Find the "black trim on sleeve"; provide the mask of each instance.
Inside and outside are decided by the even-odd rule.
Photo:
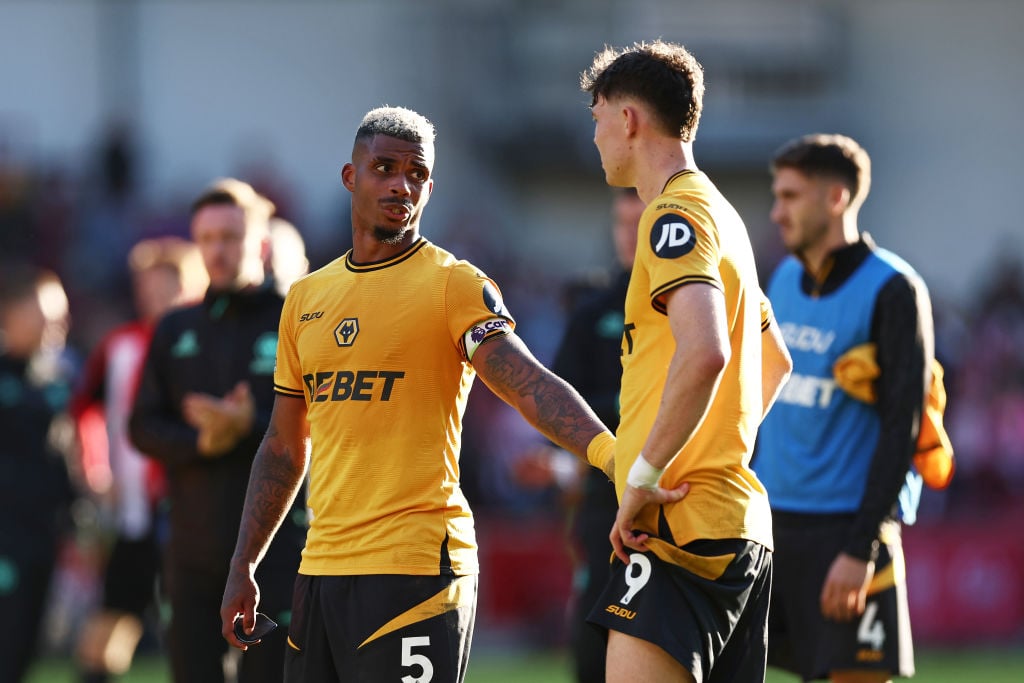
[[[912,460],[927,389],[928,373],[934,351],[934,334],[930,302],[926,287],[919,279],[896,272],[880,289],[875,300],[870,337],[877,347],[877,360],[881,373],[876,385],[878,400],[875,406],[881,421],[879,441],[873,453],[863,498],[843,551],[862,560],[873,560],[877,551],[880,525],[898,514],[897,500]],[[826,295],[838,289],[860,266],[876,247],[869,233],[861,233],[860,240],[831,252],[825,278],[819,282],[805,268],[801,280],[801,290],[811,296]]]
[[[875,406],[881,420],[879,440],[873,454],[861,506],[851,527],[851,534],[843,551],[864,560],[872,559],[876,551],[880,524],[897,514],[897,499],[912,461],[927,389],[928,373],[933,352],[933,327],[930,302],[923,282],[898,273],[885,283],[878,293],[872,320],[871,339],[877,346],[877,359],[881,372],[876,385],[878,400]]]
[[[651,295],[651,304],[653,309],[659,313],[663,314],[667,314],[667,308],[663,298],[667,293],[675,289],[684,285],[696,283],[704,283],[721,290],[721,286],[720,282],[712,277],[703,275],[690,275],[672,280],[658,287]]]

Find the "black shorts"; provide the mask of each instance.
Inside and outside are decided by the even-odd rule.
[[[866,609],[861,618],[848,622],[839,622],[822,617],[820,603],[821,590],[832,562],[844,546],[853,519],[852,515],[812,515],[775,511],[773,515],[775,546],[775,570],[769,626],[769,664],[797,674],[805,681],[827,679],[832,670],[859,670],[882,671],[894,676],[912,676],[914,672],[913,653],[906,589],[905,570],[899,524],[892,521],[883,524],[875,568],[875,578],[867,596]]]
[[[764,680],[767,626],[772,570],[772,552],[762,545],[742,540],[697,540],[671,552],[678,564],[664,561],[651,552],[630,552],[630,565],[623,565],[616,557],[612,562],[612,576],[587,621],[607,630],[614,630],[653,643],[666,651],[690,671],[698,682]]]
[[[107,609],[130,613],[142,619],[148,607],[156,604],[156,581],[160,563],[160,553],[154,535],[150,534],[140,539],[135,540],[120,536],[116,540],[105,570],[103,606]]]
[[[392,681],[411,680],[435,683],[461,683],[466,673],[475,618],[478,581],[476,575],[458,577],[454,576],[371,575],[367,576],[311,576],[299,574],[296,580],[285,665],[285,682],[290,683],[328,683],[344,681]]]

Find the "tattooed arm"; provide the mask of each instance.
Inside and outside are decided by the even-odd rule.
[[[307,464],[308,426],[304,399],[277,395],[275,400],[269,428],[260,445],[252,465],[240,528],[221,607],[222,634],[232,646],[248,649],[233,636],[233,621],[241,613],[246,633],[251,632],[259,599],[259,590],[254,578],[256,568],[266,552],[274,535],[292,504],[305,476]]]
[[[611,441],[608,429],[573,387],[546,368],[536,359],[518,336],[512,333],[488,339],[477,349],[473,357],[473,365],[481,379],[497,396],[516,409],[533,426],[554,443],[588,462],[588,448],[598,435],[607,434]]]

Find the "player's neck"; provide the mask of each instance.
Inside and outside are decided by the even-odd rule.
[[[654,143],[638,147],[638,154],[633,158],[637,159],[635,175],[637,193],[644,202],[649,204],[662,193],[668,180],[673,176],[683,170],[697,170],[691,143],[682,143],[676,140],[667,140],[661,139]]]
[[[385,261],[401,253],[407,249],[418,239],[418,226],[411,226],[397,241],[383,241],[370,230],[353,230],[353,237],[352,262],[360,264],[365,264]]]
[[[803,250],[799,256],[811,274],[817,277],[821,275],[827,270],[835,252],[845,247],[852,245],[860,240],[860,235],[855,218],[844,218],[839,224],[835,224],[829,231],[827,238],[812,246]]]

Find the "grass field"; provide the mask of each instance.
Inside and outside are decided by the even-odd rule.
[[[918,653],[917,661],[918,673],[914,680],[924,683],[1021,683],[1024,679],[1024,648],[1014,649],[924,651]],[[466,683],[572,683],[566,658],[561,654],[526,653],[514,655],[500,655],[489,651],[473,655]],[[164,660],[152,657],[139,659],[128,674],[121,678],[121,683],[170,683]],[[34,668],[26,683],[74,683],[75,679],[67,661],[54,660],[41,662]],[[768,683],[795,683],[795,678],[771,672],[767,679]]]

